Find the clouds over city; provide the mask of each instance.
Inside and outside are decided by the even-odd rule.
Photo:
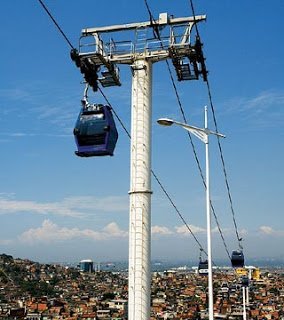
[[[45,219],[39,227],[35,228],[31,228],[25,231],[21,235],[17,236],[19,241],[30,245],[40,243],[47,243],[60,242],[72,240],[77,239],[87,239],[96,241],[100,241],[120,238],[120,239],[128,237],[128,230],[122,230],[116,222],[110,222],[104,227],[100,230],[84,229],[80,229],[76,227],[70,228],[60,226],[53,222],[49,219]],[[182,226],[171,229],[165,226],[157,226],[152,226],[151,231],[152,235],[157,236],[186,236],[190,235],[188,229],[184,229]],[[196,233],[200,232],[204,233],[205,229],[195,226],[191,226],[192,230]]]
[[[87,239],[93,241],[102,241],[128,238],[128,230],[120,227],[116,219],[106,223],[101,229],[95,230],[88,228],[79,228],[75,223],[74,227],[68,227],[55,223],[51,217],[60,216],[75,218],[87,217],[91,214],[110,213],[123,213],[128,212],[128,197],[112,196],[106,197],[80,196],[68,197],[56,202],[41,202],[25,200],[16,200],[16,194],[0,193],[0,215],[17,213],[43,215],[48,216],[42,221],[41,225],[24,230],[17,236],[13,239],[0,239],[0,244],[4,246],[19,242],[31,245],[39,243],[45,244],[82,239]],[[192,237],[190,230],[198,237],[206,237],[206,226],[191,225],[185,226],[186,225],[167,226],[158,224],[151,227],[151,232],[154,240],[162,237],[173,238],[188,238]],[[258,231],[254,236],[266,237],[268,236],[279,237],[284,237],[284,230],[275,230],[271,226],[263,225],[258,227]],[[228,238],[234,235],[234,230],[227,228],[223,228],[222,231],[225,237]],[[240,230],[240,235],[251,236],[254,235],[247,230]],[[212,234],[216,234],[220,231],[216,227],[212,229]]]
[[[22,233],[19,237],[20,240],[28,243],[39,242],[37,241],[45,242],[64,241],[81,238],[82,239],[90,239],[99,241],[114,238],[123,238],[128,237],[128,230],[122,230],[116,222],[109,223],[100,230],[97,231],[89,229],[85,229],[61,227],[56,224],[49,219],[45,219],[40,227],[36,228],[32,228]],[[151,227],[151,232],[153,236],[157,236],[186,237],[191,236],[189,229],[185,226],[178,226],[171,228],[159,225],[156,225]],[[203,235],[206,233],[206,229],[201,227],[190,225],[190,230],[196,235],[198,234]],[[226,230],[227,234],[234,232],[232,231]],[[217,229],[212,230],[212,232],[216,233]]]
[[[36,244],[40,242],[47,243],[77,239],[105,240],[113,238],[124,238],[128,236],[128,232],[121,230],[115,222],[110,223],[100,231],[96,231],[89,229],[69,228],[65,227],[61,227],[51,221],[52,220],[47,219],[43,221],[41,226],[37,228],[32,228],[26,231],[19,236],[19,240],[26,243],[31,244]]]
[[[128,240],[128,230],[122,228],[114,221],[108,223],[100,229],[96,230],[89,228],[81,229],[77,227],[66,227],[58,224],[49,219],[44,219],[40,226],[31,228],[24,231],[14,239],[0,239],[0,244],[9,246],[18,242],[28,245],[48,244],[76,240],[104,241],[109,240],[115,241],[124,239]],[[193,237],[186,226],[176,226],[171,228],[166,226],[158,225],[154,225],[151,229],[153,239],[159,239],[165,237],[173,239],[176,238]],[[246,230],[241,233],[250,236],[260,236],[264,238],[268,236],[280,237],[284,237],[284,230],[275,230],[269,226],[260,226],[258,229],[258,233],[255,232],[251,233]],[[206,229],[198,226],[190,225],[189,227],[196,237],[204,237],[206,234]],[[226,229],[223,234],[226,234],[226,238],[234,234],[234,230]],[[217,233],[218,229],[213,229],[212,232]]]
[[[82,196],[66,198],[57,202],[42,202],[23,200],[16,200],[9,197],[4,197],[3,194],[0,198],[0,214],[8,214],[22,212],[45,215],[48,214],[73,217],[82,217],[90,213],[111,212],[123,212],[128,210],[128,202],[127,197],[112,196],[99,198],[91,196]]]

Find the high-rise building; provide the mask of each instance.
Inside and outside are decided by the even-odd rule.
[[[79,264],[80,271],[85,272],[93,272],[93,261],[90,259],[84,259],[86,260],[81,260]]]

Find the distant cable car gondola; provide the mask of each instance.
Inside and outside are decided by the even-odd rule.
[[[232,252],[231,261],[232,267],[235,268],[240,268],[244,266],[244,256],[242,251],[240,250],[236,250]]]
[[[199,261],[198,270],[198,274],[206,276],[208,275],[208,260],[206,259],[203,260],[202,257],[204,251],[203,248],[200,248]]]
[[[74,152],[78,156],[84,157],[112,155],[118,138],[118,134],[112,114],[110,106],[99,104],[89,104],[85,94],[85,98],[82,102],[83,106],[78,117],[74,130],[74,135],[78,150]]]
[[[201,275],[208,275],[208,260],[200,260],[199,262],[198,269],[198,273]]]

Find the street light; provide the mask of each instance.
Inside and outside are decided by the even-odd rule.
[[[209,313],[209,320],[214,320],[213,297],[213,288],[212,265],[212,260],[211,237],[211,225],[210,202],[209,175],[209,135],[211,134],[215,135],[219,137],[225,138],[224,135],[217,132],[214,132],[208,129],[207,111],[207,107],[205,105],[205,127],[201,128],[190,125],[166,118],[161,118],[157,120],[158,124],[166,126],[170,126],[174,124],[180,126],[194,135],[201,140],[205,144],[206,162],[206,205],[207,227],[207,243],[208,265],[208,285],[209,307],[208,306]]]

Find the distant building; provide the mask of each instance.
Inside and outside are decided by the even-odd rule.
[[[236,269],[236,274],[237,272],[238,276],[246,276],[250,278],[248,279],[252,279],[258,281],[260,280],[260,269],[256,267],[252,266],[244,266],[246,267]]]
[[[252,276],[253,280],[259,281],[260,279],[260,269],[259,268],[255,268],[252,273]]]
[[[93,261],[89,259],[85,259],[87,260],[81,260],[79,264],[80,271],[85,272],[93,272]]]
[[[248,269],[245,267],[241,267],[243,268],[237,268],[236,271],[237,275],[240,276],[248,276]]]

